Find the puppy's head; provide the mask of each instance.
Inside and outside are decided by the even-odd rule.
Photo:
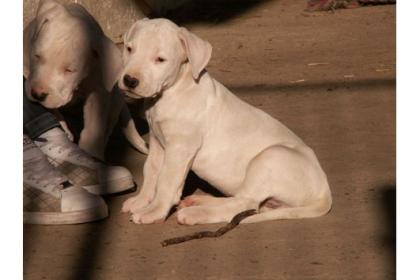
[[[209,62],[211,55],[211,46],[208,42],[201,39],[184,28],[179,27],[171,21],[164,19],[144,19],[135,23],[124,36],[123,67],[119,81],[119,87],[125,91],[130,97],[151,97],[160,93],[174,85],[176,81],[180,78],[180,73],[184,65],[189,63],[191,71],[191,76],[194,80],[198,80],[201,73]]]
[[[48,108],[58,108],[70,102],[78,86],[81,82],[89,73],[89,65],[94,58],[94,54],[91,48],[89,32],[85,23],[81,20],[73,16],[67,11],[65,7],[51,0],[45,0],[40,2],[30,38],[29,72],[25,86],[25,90],[29,99],[39,102],[44,106]]]

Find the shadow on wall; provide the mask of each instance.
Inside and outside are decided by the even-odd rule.
[[[369,89],[393,87],[395,88],[396,84],[396,79],[384,79],[368,78],[366,79],[353,80],[349,81],[341,80],[313,81],[300,83],[296,84],[286,83],[264,84],[226,84],[224,85],[237,94],[257,94],[260,92],[274,92],[272,91],[287,93],[291,93],[305,91],[315,92],[324,89],[328,92],[332,92],[339,88],[344,88],[348,89],[353,88],[358,88]]]
[[[394,268],[393,269],[393,274],[396,275],[396,185],[391,185],[384,187],[381,196],[382,203],[386,217],[386,221],[387,229],[386,233],[382,236],[383,240],[382,241],[384,245],[389,251],[392,257],[390,267]]]
[[[168,18],[178,24],[184,24],[201,22],[202,23],[211,23],[216,24],[225,22],[243,13],[264,3],[270,2],[271,0],[201,0],[183,0],[179,1],[161,0],[149,0],[143,1],[139,0],[135,0],[136,5],[151,18],[162,17]],[[148,3],[146,6],[144,2]]]

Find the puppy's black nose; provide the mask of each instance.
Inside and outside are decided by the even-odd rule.
[[[47,98],[48,94],[48,93],[43,92],[39,93],[35,92],[37,91],[31,90],[31,96],[36,100],[41,102],[43,101]]]
[[[139,83],[139,80],[126,74],[127,75],[124,75],[123,79],[124,85],[131,89],[133,89],[137,87]]]

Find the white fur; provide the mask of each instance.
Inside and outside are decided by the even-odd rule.
[[[96,157],[103,158],[108,137],[119,117],[121,110],[123,110],[122,120],[124,124],[123,131],[132,144],[142,152],[147,152],[146,144],[135,129],[133,120],[129,114],[121,93],[117,87],[113,87],[116,82],[122,64],[121,53],[111,40],[106,37],[95,20],[82,6],[75,4],[64,6],[52,0],[41,0],[36,16],[24,30],[24,74],[26,78],[25,91],[30,100],[37,101],[47,108],[54,109],[67,105],[76,99],[84,99],[84,128],[80,136],[79,146]],[[31,91],[47,94],[45,100],[37,100],[32,96]],[[70,131],[63,126],[67,133]]]
[[[297,136],[285,126],[264,112],[242,101],[209,75],[204,69],[211,56],[211,44],[166,19],[140,20],[126,33],[125,46],[132,48],[129,54],[126,48],[124,55],[124,66],[119,83],[120,87],[139,97],[148,97],[146,114],[150,129],[150,152],[144,167],[144,182],[140,193],[124,202],[122,211],[132,213],[132,220],[137,223],[151,223],[164,220],[172,206],[179,204],[177,218],[179,223],[190,224],[226,222],[239,212],[249,209],[258,209],[259,213],[244,220],[244,222],[257,222],[266,220],[317,217],[325,214],[330,210],[332,202],[328,181],[313,151]],[[190,196],[180,203],[184,181],[190,169],[224,193],[228,197],[218,198],[207,196]],[[140,80],[139,87],[129,89],[124,85],[123,76],[128,73]],[[163,56],[167,61],[157,63],[156,56]]]

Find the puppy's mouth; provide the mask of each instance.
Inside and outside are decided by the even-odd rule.
[[[137,99],[148,98],[152,98],[152,99],[157,97],[161,95],[162,93],[162,91],[160,91],[148,96],[143,96],[139,94],[135,93],[135,92],[128,89],[122,89],[125,95],[130,98]]]
[[[136,93],[130,90],[125,90],[125,89],[123,90],[126,96],[130,98],[137,99],[138,99],[145,98],[141,96],[136,94]]]

